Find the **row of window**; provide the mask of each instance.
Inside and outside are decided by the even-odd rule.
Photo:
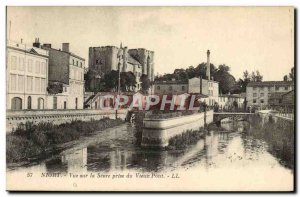
[[[257,97],[258,94],[257,93],[253,93],[253,97]],[[265,94],[264,93],[260,93],[260,97],[264,97]]]
[[[37,60],[36,60],[34,65],[32,59],[28,59],[27,62],[27,70],[29,73],[42,74],[46,74],[46,64],[45,62],[41,62]],[[20,57],[18,58],[15,56],[11,56],[11,70],[14,70],[25,71],[26,64],[25,63],[25,59],[24,57]]]
[[[82,82],[83,78],[83,72],[79,70],[71,68],[70,71],[70,78],[72,79],[81,80]]]
[[[253,103],[257,103],[258,102],[257,99],[253,99]],[[263,104],[264,102],[264,100],[260,100],[260,103]]]
[[[18,97],[13,97],[11,101],[11,109],[14,110],[22,110],[23,108],[22,103],[22,99]],[[37,109],[44,109],[44,99],[42,98],[38,98],[37,101]],[[28,96],[27,99],[27,109],[32,109],[32,100],[31,96]],[[57,97],[53,97],[53,109],[57,109]],[[78,98],[76,98],[75,101],[75,109],[78,109]],[[64,109],[67,109],[67,103],[68,102],[64,101]]]
[[[58,104],[57,106],[58,101],[57,103],[57,98],[55,95],[53,98],[53,109],[58,109]],[[78,109],[78,98],[76,98],[75,101],[75,109]],[[63,104],[63,109],[67,109],[67,101],[64,101]]]
[[[79,64],[82,69],[83,66],[83,62],[81,61],[79,62],[78,60],[72,59],[72,64],[76,66],[79,66]]]
[[[45,92],[46,90],[46,79],[44,78],[34,77],[30,76],[26,76],[26,78],[22,75],[11,74],[10,77],[11,90],[14,91],[24,91],[25,85],[26,84],[26,91],[29,92],[37,92],[35,93]],[[25,81],[26,79],[26,82]]]
[[[84,90],[83,87],[83,85],[74,83],[71,83],[71,87],[70,88],[71,92],[69,93],[73,94],[82,95]]]
[[[173,87],[171,86],[169,86],[168,89],[169,90],[171,90],[169,91],[173,90]],[[184,91],[185,90],[185,86],[181,86],[181,90]],[[159,90],[162,88],[160,86],[156,86],[156,89]]]
[[[260,90],[268,89],[266,90],[271,91],[273,87],[258,87],[260,88],[256,87],[253,87],[254,92],[255,91],[259,89]],[[275,86],[275,90],[277,91],[281,89],[280,88],[284,89],[285,90],[289,90],[289,87],[287,86]]]
[[[12,97],[11,104],[11,109],[14,110],[22,110],[23,108],[22,103],[22,99],[18,97],[14,97],[13,99]],[[37,109],[44,109],[44,99],[42,98],[38,98],[37,101]],[[27,99],[27,109],[32,109],[32,100],[31,96],[28,96]]]

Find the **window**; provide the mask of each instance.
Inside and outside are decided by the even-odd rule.
[[[27,70],[28,72],[32,72],[32,67],[33,61],[30,59],[28,59],[28,66]]]
[[[35,92],[40,92],[40,78],[35,78]]]
[[[41,65],[41,74],[45,74],[46,72],[46,67],[45,62],[42,62]]]
[[[253,87],[254,92],[256,90],[258,89],[255,87]]]
[[[279,86],[276,86],[275,89],[277,92],[279,90]]]
[[[27,103],[27,109],[31,109],[31,96],[28,96]]]
[[[70,71],[70,78],[73,79],[74,77],[74,72],[72,68]]]
[[[257,93],[253,93],[253,97],[257,97]]]
[[[23,75],[19,75],[18,78],[18,91],[24,91],[24,76]]]
[[[288,86],[287,86],[283,88],[286,90],[288,90]]]
[[[80,64],[81,68],[83,65],[81,61]]]
[[[260,93],[260,97],[264,97],[264,93]]]
[[[43,77],[41,80],[41,92],[45,92],[46,90],[46,83],[45,85],[46,81]]]
[[[17,68],[17,57],[15,56],[11,56],[11,70],[16,70]]]
[[[38,61],[36,61],[35,68],[35,73],[38,74],[40,73],[40,62]]]
[[[268,91],[271,91],[271,87],[268,87]]]
[[[260,103],[264,103],[264,100],[260,100]]]
[[[78,61],[76,61],[76,65],[78,66]]]
[[[253,99],[253,103],[256,103],[256,99]]]
[[[260,90],[263,91],[264,89],[264,87],[260,87]]]
[[[75,101],[75,109],[78,109],[78,98],[76,98]]]
[[[10,79],[11,89],[12,91],[16,91],[17,87],[17,75],[13,74],[11,74],[10,77],[11,81]]]
[[[73,58],[72,60],[72,64],[75,65],[75,62]]]
[[[33,91],[32,90],[33,81],[33,77],[27,76],[27,86],[26,90],[29,92]]]
[[[42,98],[38,98],[38,109],[44,109],[44,99]]]
[[[11,102],[11,109],[14,110],[21,110],[22,108],[22,99],[18,97],[14,97]]]
[[[182,91],[184,91],[185,90],[185,86],[182,86]]]
[[[64,109],[67,109],[67,103],[68,102],[64,101]]]
[[[57,97],[55,97],[57,96],[53,97],[53,109],[57,109]]]
[[[23,57],[19,57],[19,69],[20,71],[24,71],[25,69],[25,62]]]

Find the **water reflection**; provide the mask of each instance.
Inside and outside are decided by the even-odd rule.
[[[255,165],[267,167],[284,169],[276,157],[268,153],[268,144],[263,140],[255,138],[251,135],[251,128],[249,123],[243,122],[222,124],[224,131],[210,131],[201,139],[196,144],[185,150],[180,150],[164,151],[143,149],[134,144],[134,128],[129,125],[120,130],[111,130],[107,133],[103,133],[95,143],[91,143],[84,147],[72,148],[72,150],[66,151],[38,165],[30,167],[32,171],[44,169],[48,172],[72,172],[101,171],[105,172],[130,170],[141,171],[155,171],[174,170],[178,168],[183,168],[185,169],[194,168],[202,170],[212,170],[218,168],[231,167],[242,168],[246,166],[255,166]]]

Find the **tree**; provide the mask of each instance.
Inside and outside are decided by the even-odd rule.
[[[243,79],[239,79],[238,84],[240,88],[240,92],[246,92],[246,88],[249,82],[251,82],[251,78],[248,71],[247,70],[243,72]]]
[[[219,83],[220,91],[224,94],[226,94],[233,91],[236,85],[236,81],[234,77],[229,73],[230,67],[225,65],[226,64],[221,64],[223,65],[219,65],[218,69],[215,71],[213,76],[215,81],[218,81]]]
[[[290,74],[289,72],[289,77],[291,81],[295,81],[294,67],[292,67],[291,70]]]
[[[147,75],[143,74],[142,75],[140,78],[141,84],[141,88],[142,92],[147,93],[148,93],[148,91],[151,85],[151,82]]]
[[[120,86],[122,91],[124,91],[128,92],[133,91],[136,86],[136,79],[135,75],[131,72],[130,71],[128,72],[121,72],[120,75]]]
[[[254,82],[262,82],[263,78],[263,77],[257,69],[254,73],[254,70],[251,74],[251,81]]]
[[[105,90],[108,91],[117,91],[118,83],[118,75],[119,77],[118,71],[114,70],[113,70],[108,73],[104,75]]]
[[[187,70],[181,69],[175,69],[173,74],[175,79],[177,80],[184,81],[188,81],[189,77],[188,79],[188,75],[186,71]]]
[[[288,80],[288,76],[286,75],[283,77],[283,81],[287,82]]]

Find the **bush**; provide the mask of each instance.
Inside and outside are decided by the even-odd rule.
[[[121,124],[124,122],[120,119],[115,120],[107,118],[105,118],[97,121],[93,120],[89,122],[77,121],[73,121],[70,123],[66,123],[59,125],[55,125],[52,123],[39,123],[37,126],[30,122],[26,122],[25,124],[20,124],[15,131],[10,134],[8,134],[6,139],[7,143],[7,161],[8,163],[24,161],[25,160],[32,157],[39,157],[42,153],[46,153],[46,150],[50,148],[55,149],[56,146],[60,144],[79,139],[82,136],[86,136],[96,131],[101,131],[107,128],[113,127]]]
[[[174,149],[174,147],[177,149],[184,149],[190,145],[196,144],[203,136],[205,130],[202,128],[198,129],[200,130],[189,130],[185,132],[180,135],[175,136],[169,139],[169,145],[168,149]]]

